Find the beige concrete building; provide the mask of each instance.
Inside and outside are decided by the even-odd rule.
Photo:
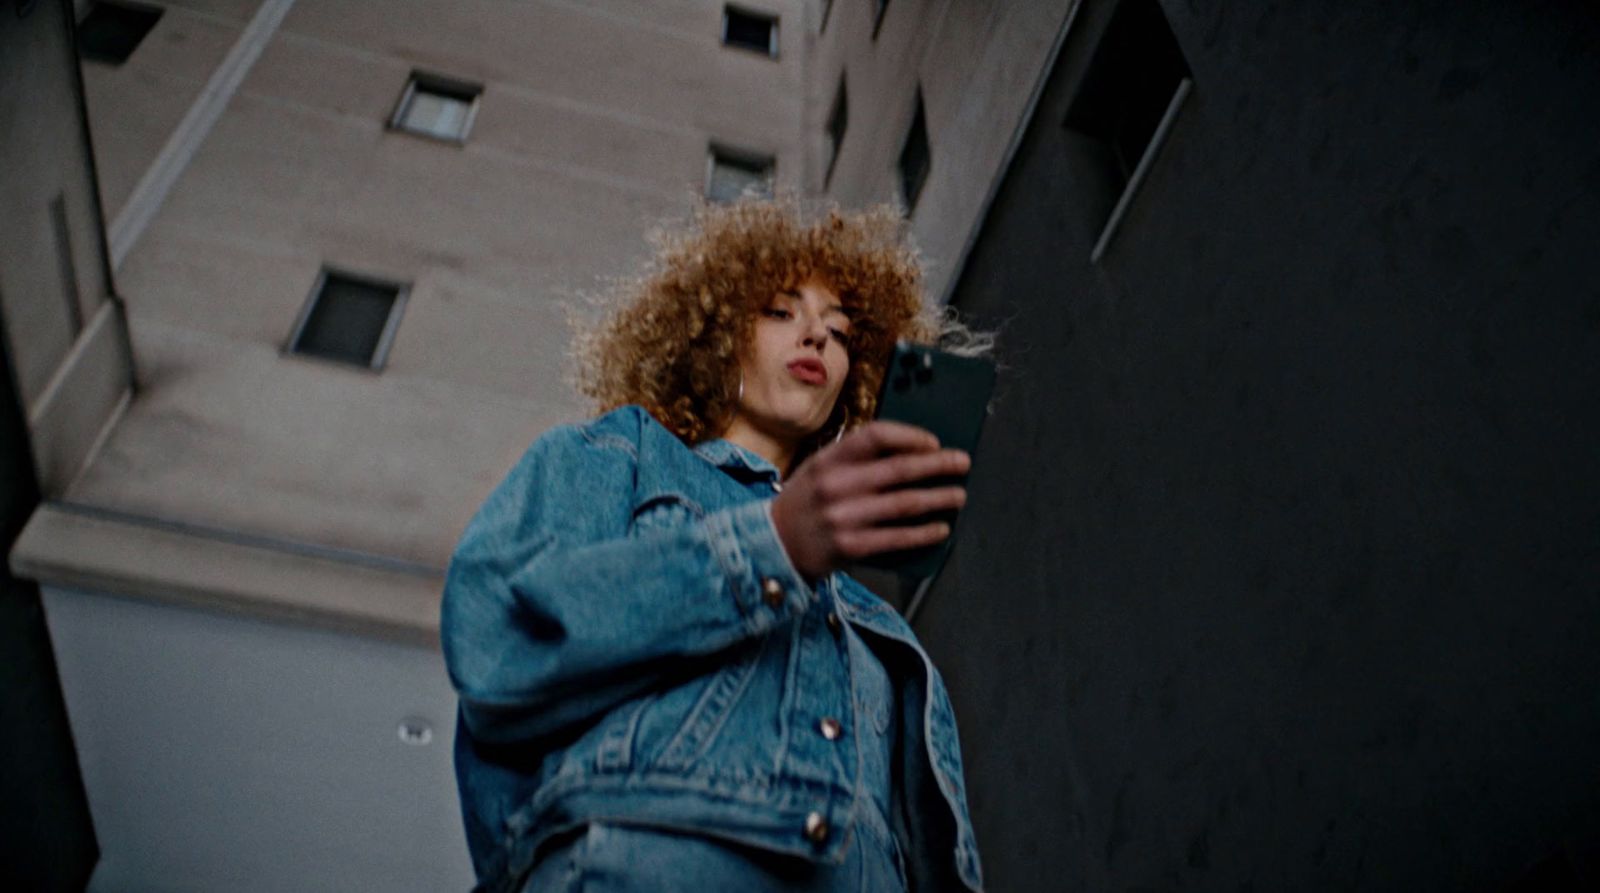
[[[438,590],[453,543],[474,509],[534,436],[585,412],[562,384],[567,340],[562,301],[640,262],[651,225],[683,215],[697,198],[768,178],[782,189],[835,195],[845,205],[907,198],[935,297],[948,292],[1074,10],[1076,0],[748,0],[526,0],[182,0],[160,3],[78,2],[75,16],[103,215],[96,214],[89,161],[59,134],[13,135],[27,109],[4,105],[5,147],[61,184],[8,195],[0,295],[46,498],[10,556],[14,570],[41,581],[102,854],[93,889],[443,889],[470,883],[449,765],[454,704],[436,647]],[[54,104],[74,103],[75,84],[46,84]],[[70,266],[44,250],[70,234]]]

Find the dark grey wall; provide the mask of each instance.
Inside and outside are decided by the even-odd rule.
[[[50,892],[84,890],[99,856],[36,582],[16,579],[0,561],[0,889]],[[25,425],[0,325],[0,549],[7,553],[39,500]]]
[[[0,560],[0,891],[83,891],[96,864],[98,850],[36,583],[12,577],[7,563]],[[77,162],[90,157],[73,36],[71,0],[0,3],[0,68],[12,76],[0,78],[0,234],[13,248],[48,230],[32,224],[46,219],[52,197],[81,197],[92,203],[96,194],[93,169]],[[0,555],[6,555],[41,499],[13,346],[50,335],[37,308],[64,308],[62,290],[37,288],[43,278],[24,268],[32,262],[29,253],[54,266],[53,246],[39,245],[32,251],[1,251],[0,281],[12,287],[0,297],[10,319],[23,325],[10,331],[0,322]],[[87,281],[109,280],[109,269],[77,273]],[[53,146],[47,141],[57,134],[71,135],[71,144]]]
[[[962,543],[917,624],[950,682],[962,729],[979,838],[993,890],[1498,890],[1600,831],[1600,208],[1600,31],[1593,4],[1162,1],[1197,82],[1164,152],[1102,263],[1088,263],[1103,203],[1086,183],[1062,119],[1112,3],[1087,0],[957,290],[956,304],[986,323],[1003,322],[1009,374],[979,457]]]

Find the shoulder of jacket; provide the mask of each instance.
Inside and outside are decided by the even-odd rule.
[[[662,426],[648,411],[637,405],[630,404],[617,408],[584,422],[552,429],[546,436],[575,438],[586,445],[603,449],[621,450],[637,461],[642,452],[648,452],[649,445],[664,438],[677,441],[676,436]]]

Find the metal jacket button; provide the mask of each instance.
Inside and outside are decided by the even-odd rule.
[[[819,724],[819,729],[824,738],[830,741],[834,741],[840,738],[842,731],[842,727],[839,721],[831,717],[827,717],[822,719]]]
[[[768,577],[763,580],[761,586],[765,603],[770,607],[777,608],[782,605],[784,598],[784,589],[782,583],[775,578]]]
[[[812,812],[805,818],[804,833],[808,840],[815,844],[820,844],[826,841],[830,832],[829,824],[819,812]]]

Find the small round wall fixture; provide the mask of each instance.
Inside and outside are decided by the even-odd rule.
[[[401,720],[398,726],[398,737],[402,743],[412,746],[424,746],[430,744],[433,738],[433,729],[431,723],[419,717],[408,717]]]

